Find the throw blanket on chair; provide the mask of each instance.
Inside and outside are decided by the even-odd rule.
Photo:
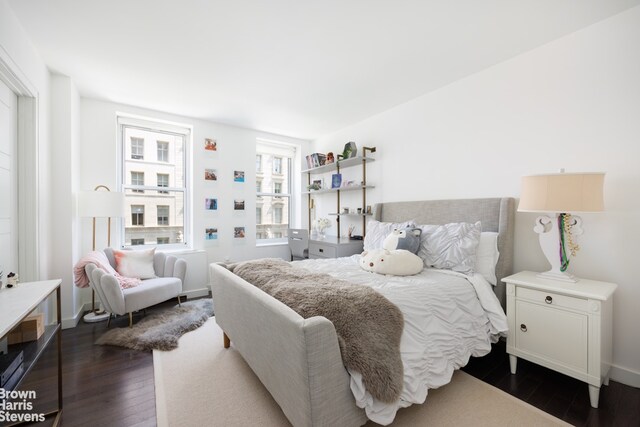
[[[78,261],[78,262],[74,267],[74,282],[77,287],[84,288],[89,287],[89,279],[86,274],[85,267],[87,264],[92,263],[107,273],[115,276],[119,283],[121,288],[124,289],[131,288],[137,286],[141,283],[141,280],[137,278],[130,278],[121,276],[111,265],[103,251],[92,251]]]
[[[287,305],[304,318],[319,316],[325,317],[333,323],[336,330],[343,361],[346,368],[361,373],[364,385],[371,395],[383,402],[391,403],[397,401],[403,388],[403,367],[400,355],[400,343],[404,322],[403,316],[398,307],[372,288],[336,279],[327,274],[312,273],[300,268],[295,268],[285,261],[278,259],[264,259],[233,264],[227,267],[235,274]]]

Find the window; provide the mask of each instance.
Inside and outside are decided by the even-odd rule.
[[[256,156],[256,172],[258,173],[262,173],[262,155],[258,154]]]
[[[144,186],[144,173],[142,172],[131,172],[131,185],[134,186]],[[137,193],[144,193],[144,189],[132,189],[132,192]]]
[[[257,244],[280,243],[286,243],[286,231],[289,227],[291,215],[291,207],[295,205],[292,193],[291,185],[293,177],[292,170],[292,165],[295,152],[295,147],[286,144],[268,141],[258,140],[256,150],[256,168],[260,163],[262,173],[256,181],[256,234]]]
[[[160,162],[168,162],[169,156],[168,157],[169,147],[169,143],[165,141],[157,141],[157,161]]]
[[[131,159],[139,160],[143,160],[144,158],[144,140],[143,138],[135,137],[131,137]]]
[[[132,238],[131,241],[131,245],[133,246],[140,245],[144,245],[145,243],[145,242],[144,238]]]
[[[188,126],[184,126],[131,117],[118,116],[118,146],[120,162],[118,166],[119,185],[121,190],[125,195],[125,206],[129,214],[122,223],[121,240],[123,248],[135,243],[147,246],[164,245],[177,249],[190,245],[191,229],[190,219],[189,168],[189,153],[191,138],[191,131]],[[147,156],[143,153],[145,141],[147,145]],[[155,147],[157,156],[152,155]],[[149,218],[145,218],[145,213],[149,213]]]
[[[157,208],[157,225],[169,225],[169,212],[170,206],[158,205]]]
[[[273,157],[273,174],[282,174],[282,158],[280,157]]]
[[[132,225],[135,226],[144,226],[144,206],[142,205],[131,205],[131,213]]]
[[[169,187],[169,174],[157,174],[157,186],[160,187]],[[168,194],[168,191],[158,191],[158,194]]]
[[[282,214],[283,212],[282,207],[274,207],[273,210],[273,223],[276,224],[281,224],[282,222]],[[275,231],[274,234],[276,233]]]

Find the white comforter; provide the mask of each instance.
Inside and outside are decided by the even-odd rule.
[[[404,367],[404,388],[399,401],[389,405],[376,400],[365,390],[360,373],[351,372],[351,388],[358,406],[365,409],[368,418],[380,424],[387,425],[392,422],[398,409],[416,403],[424,403],[429,388],[437,388],[450,382],[454,370],[466,365],[470,356],[481,356],[490,352],[492,343],[508,331],[506,317],[489,283],[479,274],[468,276],[446,270],[425,269],[419,275],[404,277],[379,275],[362,270],[358,263],[360,254],[346,258],[298,261],[293,264],[311,271],[328,273],[334,277],[369,286],[377,290],[400,308],[404,315],[405,323],[401,343],[401,355]]]

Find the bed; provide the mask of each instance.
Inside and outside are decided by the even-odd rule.
[[[216,321],[225,333],[225,346],[234,345],[280,406],[287,417],[294,426],[358,426],[367,422],[368,417],[385,425],[392,420],[396,410],[414,402],[401,402],[393,409],[377,407],[366,394],[365,390],[358,391],[357,376],[351,375],[344,367],[334,325],[324,317],[303,318],[287,306],[234,274],[221,265],[211,264],[210,270]],[[455,222],[482,222],[482,231],[497,232],[497,243],[500,256],[495,269],[497,284],[492,290],[504,308],[505,287],[499,280],[512,272],[512,262],[515,201],[511,198],[492,198],[435,201],[397,202],[377,204],[374,211],[376,220],[395,223],[412,219],[418,224],[443,224]],[[491,350],[484,341],[476,349],[454,350],[457,354],[452,361],[434,360],[434,364],[444,364],[438,374],[430,378],[429,388],[441,386],[450,379],[450,370],[463,366],[470,355],[481,355]],[[353,267],[358,261],[354,258],[318,262],[302,261],[296,264],[307,269],[321,271],[331,270],[340,271],[345,278],[358,281],[359,272]],[[377,279],[377,290],[391,288],[388,299],[402,298],[402,292],[397,292],[401,279],[387,285]],[[492,340],[505,331],[492,331]],[[426,394],[427,388],[423,387],[414,394]],[[439,272],[424,272],[433,275]]]

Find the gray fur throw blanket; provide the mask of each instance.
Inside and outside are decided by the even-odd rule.
[[[386,403],[391,403],[397,401],[403,388],[403,367],[400,355],[400,343],[404,322],[403,316],[398,307],[372,288],[336,279],[327,274],[312,273],[301,268],[292,267],[289,263],[279,259],[261,259],[227,266],[235,274],[287,305],[304,318],[319,316],[325,317],[333,323],[337,333],[343,363],[348,369],[361,373],[365,387],[374,398]]]

